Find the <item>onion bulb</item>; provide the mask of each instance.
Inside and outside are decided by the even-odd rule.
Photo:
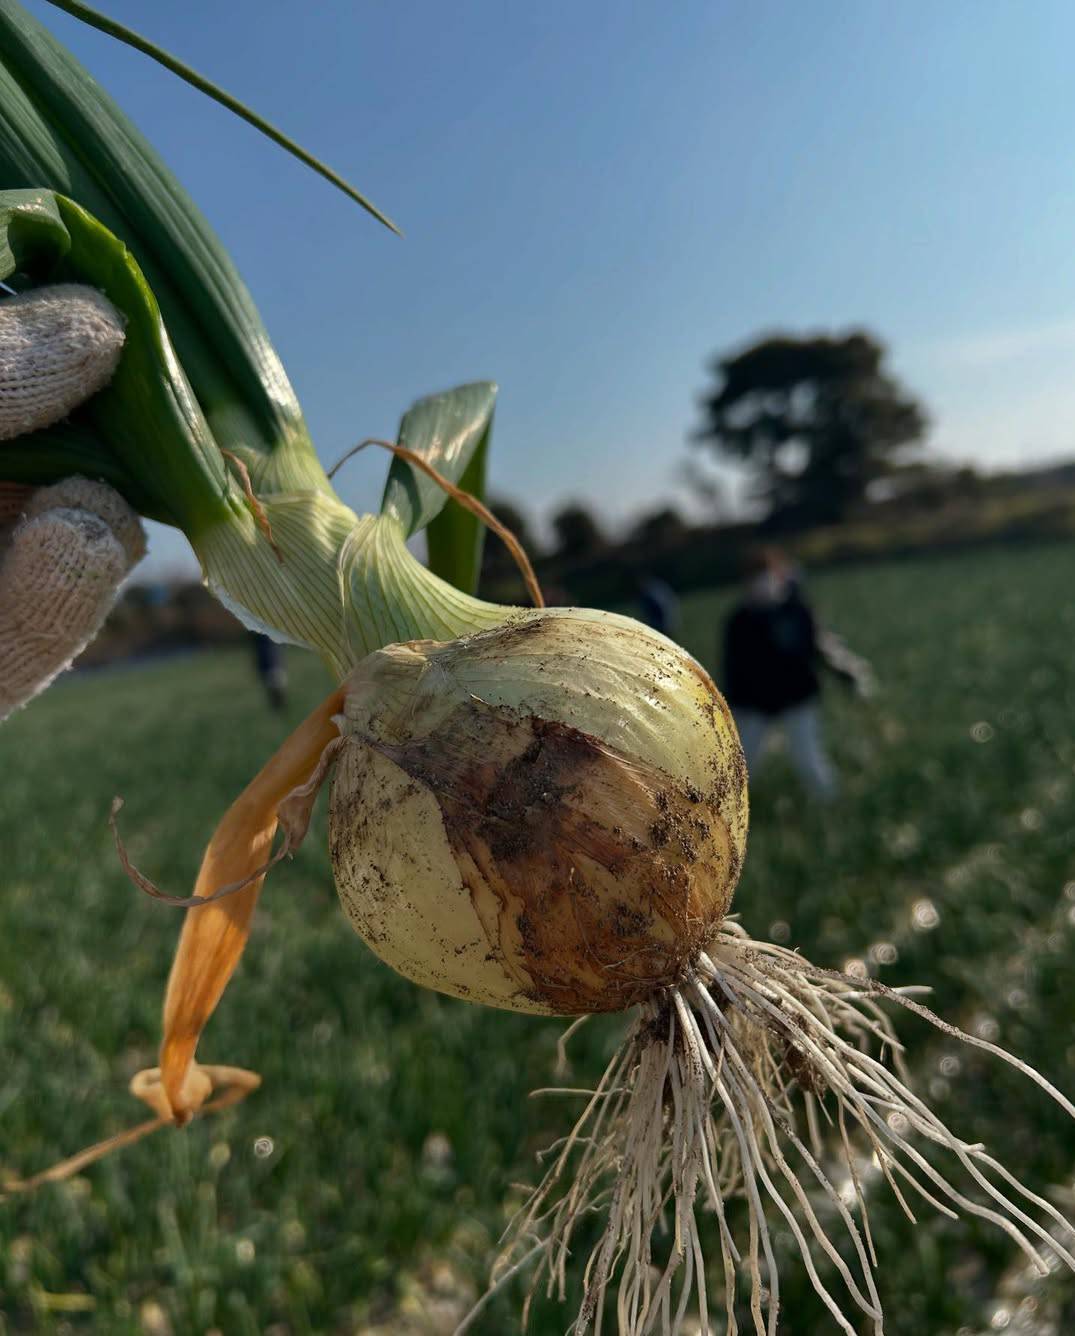
[[[381,958],[416,983],[470,1000],[520,1011],[565,1015],[622,1010],[682,980],[727,913],[743,858],[747,825],[746,764],[727,708],[706,673],[677,646],[627,619],[602,612],[558,609],[524,615],[499,628],[455,642],[394,645],[365,658],[347,681],[343,746],[331,792],[331,849],[338,894],[355,928]]]

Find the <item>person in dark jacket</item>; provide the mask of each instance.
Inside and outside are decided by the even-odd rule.
[[[286,708],[287,700],[287,673],[281,645],[264,633],[251,631],[256,673],[265,690],[270,705],[273,710],[280,712]]]
[[[843,646],[839,639],[819,630],[790,562],[777,548],[764,548],[750,554],[745,595],[732,611],[724,628],[724,693],[736,722],[750,775],[755,773],[770,734],[778,727],[786,737],[791,761],[808,789],[817,797],[830,800],[837,792],[836,776],[821,737],[819,704],[821,689],[818,668],[824,664],[857,687],[861,694],[869,693],[869,666]]]
[[[644,571],[637,577],[636,588],[640,620],[652,628],[671,638],[675,638],[679,625],[679,601],[672,587],[659,577]]]

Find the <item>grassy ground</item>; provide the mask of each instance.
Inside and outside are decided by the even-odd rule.
[[[257,1068],[265,1087],[237,1111],[150,1139],[66,1184],[0,1203],[0,1331],[299,1333],[444,1331],[477,1288],[518,1183],[533,1177],[533,1152],[565,1130],[567,1102],[526,1096],[551,1080],[559,1024],[485,1011],[417,990],[380,965],[351,933],[335,903],[320,818],[296,860],[273,873],[245,961],[203,1043],[203,1058]],[[828,730],[843,779],[843,798],[830,812],[809,807],[777,754],[754,785],[751,847],[737,905],[752,932],[790,940],[824,965],[860,959],[889,983],[932,982],[939,1010],[1020,1052],[1063,1088],[1075,1089],[1073,950],[1075,943],[1075,629],[1071,547],[1055,546],[895,564],[825,575],[813,587],[822,614],[876,663],[886,690],[868,705],[828,693]],[[119,870],[105,822],[112,794],[124,794],[123,828],[143,869],[178,892],[189,885],[213,821],[278,739],[329,686],[315,665],[294,659],[295,697],[288,722],[268,715],[243,656],[222,655],[65,682],[0,730],[0,1174],[28,1173],[141,1117],[124,1088],[132,1072],[154,1060],[160,993],[180,919],[130,886]],[[955,1336],[994,1330],[1075,1331],[1069,1286],[1028,1287],[1005,1240],[971,1224],[923,1217],[915,1229],[879,1193],[872,1211],[890,1336]],[[1028,1083],[903,1017],[919,1086],[966,1137],[987,1140],[1034,1186],[1068,1182],[1075,1167],[1075,1128]],[[796,1336],[835,1329],[789,1260],[781,1331]],[[574,1083],[590,1080],[621,1029],[607,1020],[585,1028],[572,1044]],[[723,601],[701,594],[688,601],[685,640],[711,664]],[[552,1305],[538,1310],[530,1327],[539,1336],[564,1331],[568,1314]],[[518,1330],[507,1302],[476,1328],[486,1334]]]

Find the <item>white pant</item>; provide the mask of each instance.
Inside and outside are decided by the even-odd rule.
[[[768,715],[759,711],[741,708],[734,711],[734,715],[745,757],[749,776],[753,777],[757,771],[767,743],[773,731],[778,728],[785,736],[791,761],[806,787],[818,798],[831,799],[836,795],[837,783],[833,768],[825,752],[820,733],[819,709],[816,701],[809,701],[776,715]]]

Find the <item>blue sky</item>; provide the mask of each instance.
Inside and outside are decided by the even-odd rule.
[[[1071,73],[1075,9],[1067,0],[903,0],[677,0],[673,5],[622,0],[318,0],[187,0],[181,5],[101,0],[102,5],[249,101],[353,180],[406,229],[401,242],[261,138],[151,63],[35,0],[32,10],[63,38],[152,139],[232,250],[296,385],[323,460],[364,436],[393,434],[401,412],[418,396],[468,379],[491,378],[501,385],[491,481],[541,519],[565,498],[587,499],[617,523],[667,499],[691,507],[679,476],[709,358],[770,329],[873,328],[890,345],[893,368],[931,409],[933,452],[990,468],[1075,454],[1075,103]],[[357,508],[375,505],[385,461],[366,456],[351,464],[340,491]],[[182,561],[184,544],[155,532],[152,570]]]

